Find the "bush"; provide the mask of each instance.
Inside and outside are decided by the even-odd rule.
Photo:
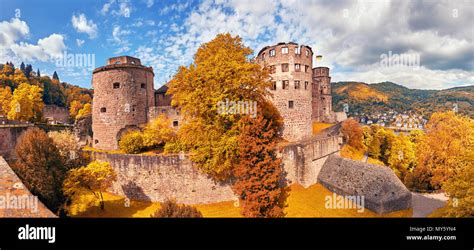
[[[143,143],[145,147],[154,148],[158,147],[171,140],[176,137],[176,132],[171,126],[171,120],[162,114],[148,124],[146,126],[143,133]]]
[[[151,215],[152,218],[201,218],[203,217],[201,213],[194,207],[186,205],[179,205],[173,200],[168,200],[163,203],[161,208],[157,210],[154,214]]]
[[[122,136],[121,141],[120,139],[119,145],[120,149],[124,151],[125,153],[134,154],[140,153],[144,148],[144,143],[143,134],[139,131],[131,131]]]

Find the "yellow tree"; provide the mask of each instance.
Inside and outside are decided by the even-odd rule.
[[[29,84],[29,82],[27,78],[24,74],[20,69],[16,69],[14,73],[13,80],[17,85],[23,84],[24,83]]]
[[[412,170],[416,162],[415,151],[415,147],[414,143],[410,141],[409,137],[408,137],[401,133],[400,135],[396,136],[393,140],[390,148],[390,152],[388,158],[388,164],[402,181],[405,177],[407,172]]]
[[[15,90],[13,94],[12,100],[10,104],[10,110],[8,113],[8,119],[13,120],[27,121],[37,119],[40,117],[44,104],[42,100],[42,89],[39,87],[34,85],[30,85],[26,83],[22,83]]]
[[[85,167],[82,167],[75,169],[70,170],[65,180],[64,179],[63,190],[65,195],[71,197],[75,195],[79,195],[90,192],[99,200],[101,209],[104,211],[105,205],[102,193],[112,186],[112,183],[116,180],[117,176],[113,169],[108,162],[93,161]]]
[[[83,106],[83,104],[76,100],[75,100],[70,103],[69,113],[71,118],[76,119],[77,113],[78,115],[79,110],[81,110]]]
[[[431,183],[435,188],[441,186],[445,181],[458,173],[463,169],[474,166],[474,120],[464,116],[458,115],[451,111],[449,112],[437,112],[432,115],[426,127],[426,135],[422,137],[421,141],[417,146],[417,150],[418,166],[428,170],[432,176]]]
[[[167,149],[189,151],[191,159],[204,171],[217,177],[223,177],[228,176],[238,154],[238,143],[237,138],[240,131],[236,125],[241,118],[242,114],[227,112],[219,112],[223,101],[242,101],[252,104],[256,103],[260,107],[274,107],[266,104],[266,98],[269,94],[268,90],[271,85],[269,78],[268,70],[264,69],[259,65],[249,60],[253,50],[243,45],[241,37],[233,37],[229,34],[219,34],[211,42],[201,45],[194,57],[194,62],[188,67],[180,67],[177,73],[169,84],[169,94],[173,95],[172,104],[178,107],[186,120],[178,132],[178,139],[173,147],[167,144]],[[279,115],[271,119],[280,121]],[[277,121],[272,124],[279,124]],[[271,112],[263,112],[269,114],[273,112]]]
[[[6,88],[0,88],[0,114],[7,115],[10,109],[10,105],[12,97],[11,89],[8,87],[4,87]]]
[[[86,116],[91,114],[92,112],[92,107],[90,103],[86,103],[78,112],[76,116],[76,119],[79,119]]]

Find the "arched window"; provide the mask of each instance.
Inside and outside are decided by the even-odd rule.
[[[120,88],[120,83],[116,82],[114,83],[113,84],[113,89],[117,89]]]

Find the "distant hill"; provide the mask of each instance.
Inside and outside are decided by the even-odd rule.
[[[349,104],[350,113],[358,112],[371,113],[379,111],[385,112],[391,110],[399,112],[412,110],[418,112],[428,119],[433,112],[440,111],[452,110],[454,102],[458,104],[459,112],[474,118],[474,86],[458,87],[442,90],[428,90],[410,89],[400,85],[390,82],[385,82],[370,84],[359,82],[337,82],[332,84],[333,102],[333,108],[337,111],[342,111],[344,102]]]

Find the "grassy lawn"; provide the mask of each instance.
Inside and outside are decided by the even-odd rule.
[[[317,134],[324,129],[325,129],[334,125],[335,124],[327,123],[313,122],[312,127],[312,131],[313,135],[315,135]]]
[[[360,213],[355,209],[325,209],[325,198],[327,195],[331,196],[334,194],[319,184],[316,184],[306,189],[299,185],[292,185],[287,201],[287,206],[285,209],[286,217],[411,217],[413,211],[409,210],[399,211],[383,215],[379,215],[367,209]],[[101,211],[97,200],[91,195],[84,195],[75,198],[70,209],[71,216],[76,217],[150,217],[151,214],[160,207],[160,203],[156,202],[136,201],[130,201],[127,208],[125,198],[107,193],[104,197],[106,205],[104,211]],[[222,202],[211,204],[199,204],[194,206],[202,213],[204,217],[222,217],[226,218],[233,217],[242,217],[240,213],[240,208],[235,206],[233,201]]]

